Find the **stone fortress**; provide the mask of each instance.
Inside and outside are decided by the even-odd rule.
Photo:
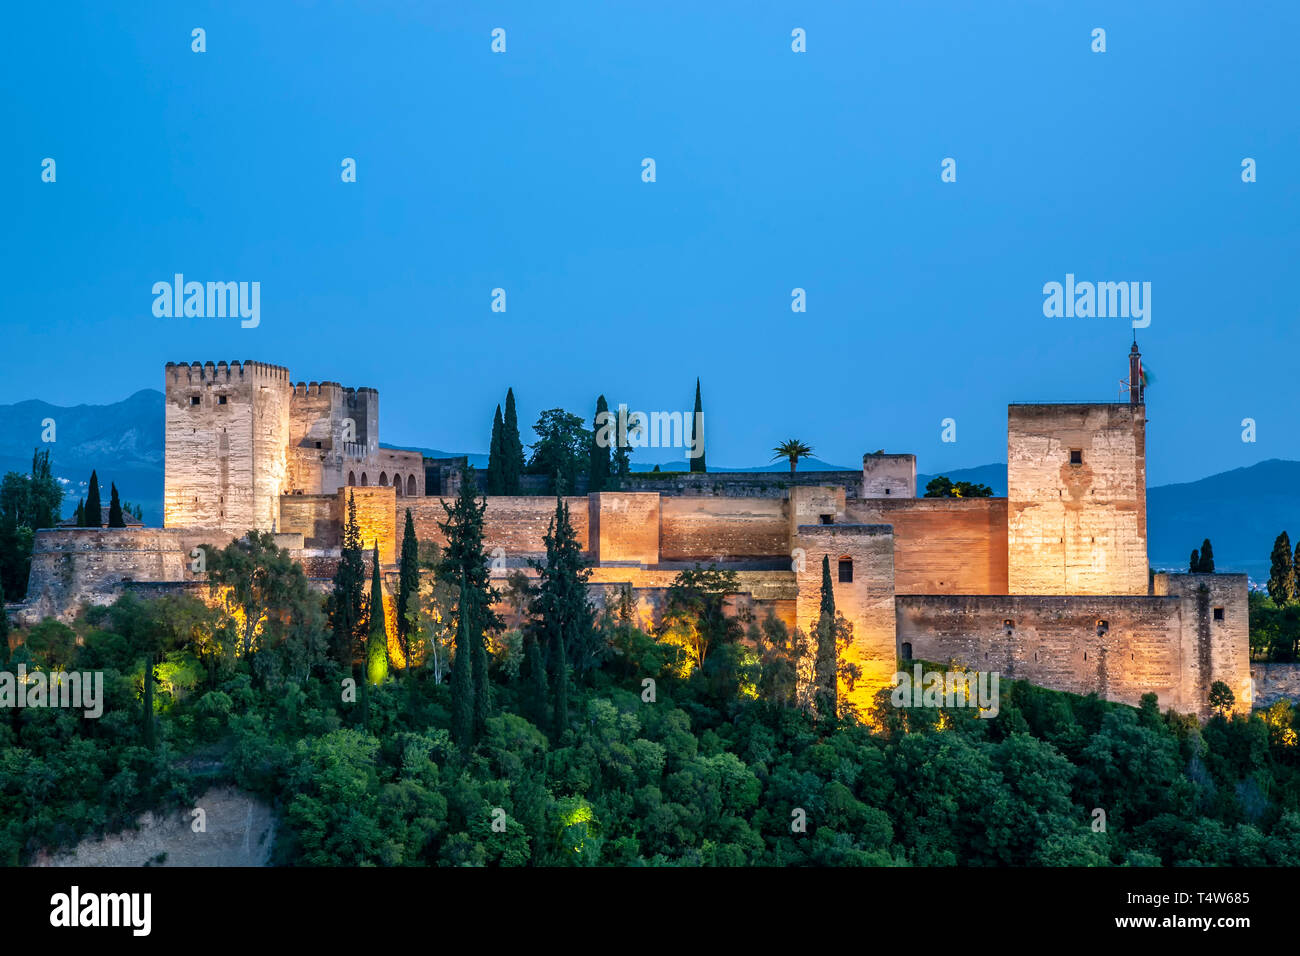
[[[1135,704],[1147,691],[1157,693],[1161,707],[1205,715],[1211,683],[1227,682],[1243,711],[1251,706],[1246,575],[1149,573],[1146,538],[1145,408],[1137,344],[1131,349],[1128,402],[1010,405],[1006,498],[918,498],[914,455],[865,454],[861,472],[638,474],[619,490],[566,498],[576,532],[593,566],[591,599],[602,606],[629,588],[644,626],[653,624],[676,573],[699,564],[735,571],[741,586],[729,606],[776,616],[810,633],[819,611],[822,557],[829,556],[837,608],[854,625],[853,655],[864,671],[854,695],[860,702],[890,681],[901,660],[950,661],[1043,686]],[[438,526],[460,478],[457,463],[378,445],[378,392],[329,382],[293,383],[284,367],[250,362],[167,364],[164,528],[60,529],[37,531],[28,601],[16,615],[29,623],[49,614],[70,619],[84,601],[106,603],[126,588],[149,592],[201,587],[204,575],[191,570],[190,551],[202,543],[222,546],[253,528],[272,532],[324,589],[337,563],[348,496],[354,496],[364,544],[376,543],[390,587],[407,509],[421,539],[443,543]],[[488,497],[484,531],[498,579],[544,554],[543,536],[555,507],[554,496]]]

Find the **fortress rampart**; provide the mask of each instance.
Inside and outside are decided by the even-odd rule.
[[[861,702],[889,682],[900,658],[960,663],[1060,689],[1133,703],[1152,690],[1163,706],[1204,715],[1211,683],[1228,682],[1243,709],[1251,700],[1245,577],[1237,575],[1149,575],[1146,546],[1145,407],[1140,386],[1126,403],[1011,405],[1008,412],[1008,494],[1006,498],[917,498],[915,456],[866,453],[861,472],[634,474],[620,490],[565,497],[576,536],[592,567],[589,593],[597,606],[618,600],[628,588],[645,627],[658,622],[668,588],[683,567],[716,566],[736,573],[740,591],[727,599],[733,613],[773,614],[811,634],[819,613],[823,556],[829,561],[837,610],[854,626],[850,655],[864,672],[854,696]],[[364,548],[378,546],[381,565],[392,574],[408,509],[420,540],[446,544],[440,529],[462,477],[457,462],[379,445],[378,391],[326,382],[293,383],[282,366],[252,362],[167,364],[165,529],[62,529],[37,532],[26,620],[74,614],[81,603],[105,603],[124,590],[192,588],[187,555],[198,543],[222,546],[250,529],[272,530],[321,587],[336,568],[349,499],[354,500]],[[487,497],[484,533],[497,581],[543,557],[554,496]]]

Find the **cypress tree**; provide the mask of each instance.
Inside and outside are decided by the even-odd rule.
[[[509,495],[517,495],[521,494],[524,465],[524,452],[519,430],[515,398],[511,387],[507,394],[503,425],[503,462],[504,494]]]
[[[368,682],[376,684],[383,683],[387,676],[388,664],[386,617],[380,573],[379,555],[376,540],[373,551],[373,566],[369,604],[369,629],[366,645],[366,675]]]
[[[1200,557],[1198,549],[1193,549],[1190,556],[1189,563],[1189,573],[1199,573],[1200,567]]]
[[[611,470],[611,456],[610,443],[607,439],[602,446],[598,438],[603,434],[607,436],[613,435],[615,444],[617,440],[617,432],[616,423],[610,423],[607,399],[601,394],[597,399],[595,415],[593,421],[593,435],[591,443],[588,492],[597,492],[609,489]]]
[[[462,703],[469,701],[470,722],[467,731],[464,727],[458,740],[466,749],[474,743],[475,729],[484,727],[490,703],[485,633],[500,629],[503,621],[491,608],[498,594],[491,586],[487,555],[483,540],[483,518],[487,500],[478,498],[472,468],[466,468],[462,476],[459,492],[453,505],[442,504],[448,520],[438,524],[447,541],[438,570],[440,579],[455,588],[459,596],[457,611],[458,624],[457,657],[453,672],[453,715],[457,714]]]
[[[463,750],[467,751],[473,746],[473,692],[471,636],[472,627],[470,609],[472,605],[468,587],[462,583],[458,601],[459,609],[451,685],[452,699],[452,737]]]
[[[103,519],[102,514],[102,508],[99,488],[96,471],[92,471],[85,507],[86,527],[101,527]]]
[[[690,471],[702,473],[707,471],[706,467],[702,418],[702,408],[700,382],[697,377],[694,408],[690,431],[691,439],[689,451],[698,448],[698,456],[690,458]]]
[[[552,722],[553,732],[558,739],[568,727],[568,681],[569,671],[564,639],[553,636],[550,641],[551,659],[551,678],[554,684],[554,696]]]
[[[539,728],[545,731],[549,725],[548,700],[548,688],[545,663],[540,640],[536,635],[530,635],[527,639],[526,661],[529,673],[530,707],[534,721]]]
[[[582,556],[581,546],[572,527],[567,504],[557,495],[556,510],[545,535],[546,559],[544,564],[534,561],[530,562],[539,575],[536,593],[530,608],[534,618],[537,639],[546,643],[549,659],[551,687],[554,693],[552,731],[558,738],[568,726],[568,696],[569,677],[574,665],[581,671],[587,671],[599,661],[598,635],[595,629],[592,610],[587,600],[586,583],[590,572]]]
[[[153,652],[147,656],[144,674],[143,705],[142,721],[145,747],[152,751],[155,747],[155,725],[153,709],[154,687],[154,661]]]
[[[1215,567],[1211,543],[1210,539],[1206,538],[1200,550],[1200,565],[1199,569],[1201,573],[1214,573]]]
[[[1296,596],[1296,580],[1294,572],[1294,565],[1288,532],[1283,531],[1275,540],[1271,556],[1270,576],[1267,583],[1267,590],[1274,603],[1280,607],[1293,602]],[[1298,545],[1296,554],[1300,558],[1300,545]]]
[[[415,531],[411,511],[407,508],[401,549],[398,592],[396,602],[398,642],[402,652],[405,672],[409,673],[411,665],[411,622],[407,619],[412,607],[418,607],[419,589],[418,542]]]
[[[125,524],[118,492],[116,488],[115,483],[111,483],[111,495],[108,522],[108,528],[124,528]]]
[[[81,528],[86,527],[85,508],[84,498],[79,500],[74,513],[75,526]]]
[[[817,624],[817,640],[815,664],[815,689],[817,714],[823,719],[833,719],[837,713],[837,653],[835,643],[835,603],[828,555],[823,555],[820,614]]]
[[[1292,587],[1291,591],[1293,598],[1300,595],[1300,576],[1295,575],[1294,569],[1300,562],[1300,541],[1296,546],[1294,559],[1292,563],[1293,572],[1292,577]]]
[[[333,589],[330,601],[330,612],[332,629],[331,654],[340,665],[350,668],[355,656],[356,645],[362,635],[364,592],[364,566],[354,496],[350,491],[348,500],[347,519],[344,526],[340,561],[333,580]]]
[[[505,494],[504,459],[505,455],[504,442],[504,426],[500,404],[497,404],[492,427],[486,480],[488,496],[499,496]]]

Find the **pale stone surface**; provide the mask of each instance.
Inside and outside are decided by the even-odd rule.
[[[269,862],[274,842],[275,820],[270,806],[248,794],[226,787],[211,789],[198,798],[192,810],[157,814],[147,811],[137,819],[138,828],[83,841],[74,848],[53,854],[41,853],[32,861],[33,866],[75,867],[132,866],[267,866]],[[190,812],[196,808],[204,810],[204,832],[195,832],[196,817]]]

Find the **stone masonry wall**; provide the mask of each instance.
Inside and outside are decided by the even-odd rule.
[[[1008,410],[1008,590],[1015,594],[1145,594],[1148,588],[1145,475],[1145,407],[1124,404],[1073,404],[1065,405],[1011,405]]]
[[[694,561],[707,562],[725,557],[746,558],[785,556],[790,552],[789,525],[786,516],[786,503],[780,499],[744,497],[740,498],[662,497],[660,501],[661,559],[667,561]]]
[[[846,508],[848,522],[890,524],[894,530],[895,591],[900,594],[1007,594],[1007,500],[996,498],[922,498],[896,499],[888,498],[850,500]]]

